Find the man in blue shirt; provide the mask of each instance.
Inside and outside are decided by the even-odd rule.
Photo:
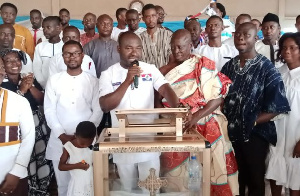
[[[234,148],[239,171],[239,176],[240,196],[245,195],[245,187],[248,187],[249,196],[264,196],[264,189],[265,160],[269,148],[269,144],[276,145],[277,137],[274,122],[270,120],[281,113],[285,113],[291,110],[285,95],[284,85],[280,75],[270,60],[262,55],[257,53],[255,49],[255,43],[257,39],[257,30],[254,24],[246,22],[240,25],[235,33],[234,42],[236,47],[240,54],[225,64],[221,72],[229,77],[233,83],[226,98],[225,98],[223,111],[228,120],[228,134]]]

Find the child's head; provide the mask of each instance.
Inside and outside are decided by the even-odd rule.
[[[279,49],[277,54],[278,60],[279,60],[286,63],[290,70],[298,67],[300,66],[300,33],[296,32],[298,33],[286,33],[280,38],[279,43]]]
[[[79,146],[83,148],[85,147],[89,147],[92,143],[96,135],[96,129],[95,124],[89,121],[84,121],[82,122],[81,122],[77,125],[75,135]]]

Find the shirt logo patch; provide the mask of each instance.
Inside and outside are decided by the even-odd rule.
[[[152,81],[152,74],[141,74],[142,80],[143,81]]]
[[[112,86],[117,86],[121,85],[121,82],[115,82],[117,83],[112,83]]]

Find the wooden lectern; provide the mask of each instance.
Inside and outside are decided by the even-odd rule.
[[[202,135],[195,131],[188,134],[182,134],[182,120],[187,112],[187,108],[164,108],[160,109],[138,110],[120,110],[116,111],[116,115],[119,121],[119,128],[108,128],[103,130],[99,137],[97,142],[94,147],[93,157],[94,179],[94,196],[109,196],[109,173],[108,154],[111,153],[156,152],[190,152],[200,154],[203,165],[203,173],[202,196],[210,196],[210,165],[211,161],[210,144]],[[166,118],[151,120],[144,120],[128,119],[128,115],[137,115],[151,114],[166,115],[170,118]],[[151,180],[154,176],[152,169],[149,174],[149,182],[156,183],[166,184],[168,180],[160,180],[158,177],[156,181]],[[154,191],[149,189],[149,195],[155,195]],[[146,184],[147,187],[153,187],[153,184]],[[145,182],[141,182],[138,184],[145,184]],[[147,134],[149,135],[141,135],[141,133]]]

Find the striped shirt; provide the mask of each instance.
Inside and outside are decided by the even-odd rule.
[[[150,35],[145,31],[139,35],[142,41],[143,48],[142,57],[142,61],[146,62],[147,63],[156,65],[157,69],[168,63],[170,54],[171,54],[171,49],[170,44],[172,33],[171,31],[160,28],[157,28],[157,30],[154,34],[152,39]]]

